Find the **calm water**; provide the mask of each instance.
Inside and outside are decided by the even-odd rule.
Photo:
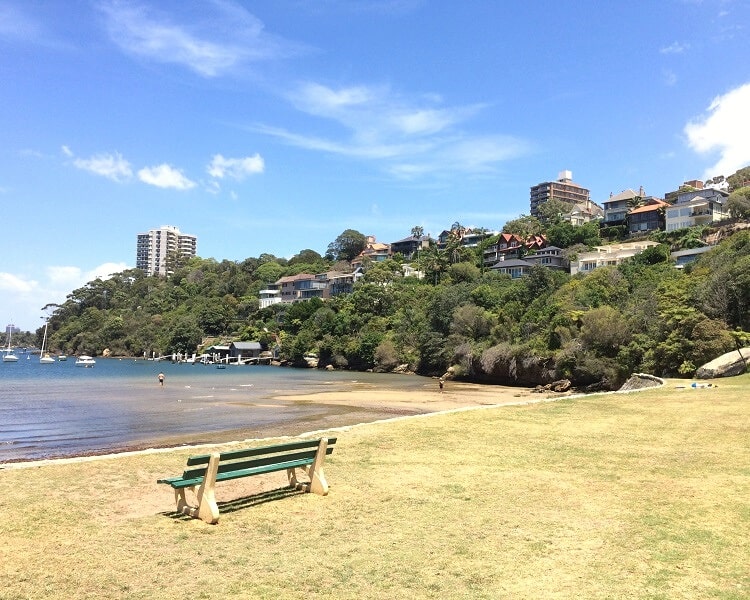
[[[74,358],[48,365],[39,365],[39,357],[20,354],[18,363],[0,363],[0,462],[72,456],[178,443],[225,441],[235,432],[251,437],[273,431],[279,434],[295,434],[314,429],[328,419],[351,413],[353,422],[364,413],[359,408],[274,400],[275,395],[363,389],[426,389],[435,385],[428,379],[413,376],[292,369],[267,366],[230,366],[225,369],[208,366],[126,359],[98,359],[94,368],[76,367]],[[159,372],[165,373],[165,386],[160,387],[156,378]]]

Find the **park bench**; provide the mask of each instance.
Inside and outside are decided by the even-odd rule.
[[[219,513],[214,490],[217,482],[286,470],[290,487],[324,496],[328,494],[328,485],[322,468],[326,455],[331,454],[337,438],[322,438],[261,447],[249,448],[218,453],[190,456],[182,476],[160,479],[156,482],[169,485],[174,489],[177,512],[212,523],[218,522]],[[186,493],[189,489],[195,496],[197,504],[189,504]],[[297,469],[301,469],[310,481],[300,481],[297,477]]]

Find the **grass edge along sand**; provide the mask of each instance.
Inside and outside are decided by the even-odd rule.
[[[206,598],[412,598],[750,598],[750,542],[750,375],[724,380],[712,388],[679,387],[671,380],[665,387],[633,393],[571,397],[559,401],[444,413],[344,428],[325,469],[332,490],[326,498],[283,491],[283,473],[222,484],[216,489],[223,517],[216,527],[174,515],[171,489],[155,484],[157,478],[179,473],[192,449],[124,455],[0,470],[0,598],[171,598],[178,594]]]

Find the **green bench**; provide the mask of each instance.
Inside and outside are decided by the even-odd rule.
[[[329,491],[322,467],[326,456],[331,454],[337,438],[323,438],[314,440],[298,441],[282,444],[201,455],[190,456],[182,476],[160,479],[156,482],[166,484],[173,488],[178,512],[212,523],[218,522],[219,514],[214,491],[217,482],[286,470],[290,487],[325,496]],[[308,481],[298,481],[296,469],[300,469],[306,474]],[[190,504],[187,499],[186,489],[195,494],[196,504]]]

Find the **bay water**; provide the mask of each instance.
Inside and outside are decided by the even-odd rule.
[[[376,419],[384,415],[355,406],[284,400],[283,395],[304,395],[324,391],[343,391],[369,389],[408,391],[430,389],[435,385],[430,379],[416,376],[288,368],[256,365],[234,366],[219,369],[214,365],[189,364],[127,359],[97,358],[95,366],[88,368],[76,366],[74,357],[51,364],[40,364],[38,355],[20,354],[18,363],[0,363],[0,463],[107,453],[148,447],[217,442],[272,435],[295,435],[334,423],[350,423]],[[165,375],[165,385],[159,385],[158,373]]]

